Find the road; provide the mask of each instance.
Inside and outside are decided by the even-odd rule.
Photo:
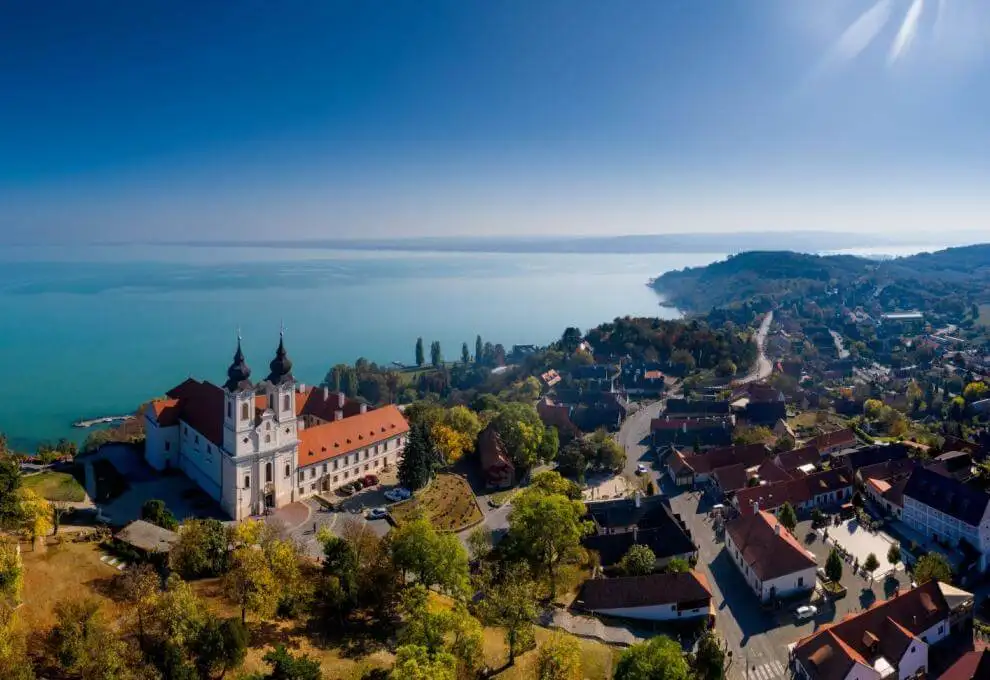
[[[771,310],[765,316],[758,330],[754,339],[758,350],[758,355],[756,364],[747,376],[737,381],[736,384],[744,384],[761,380],[768,378],[772,372],[772,364],[766,355],[766,341],[773,318],[773,311]]]

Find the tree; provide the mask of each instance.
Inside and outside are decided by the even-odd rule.
[[[768,428],[763,426],[757,426],[753,427],[741,427],[736,429],[733,438],[733,442],[738,445],[746,445],[763,443],[774,439],[772,431]]]
[[[665,573],[685,573],[691,570],[690,562],[682,558],[674,557],[669,560],[664,569]]]
[[[494,546],[492,531],[482,524],[474,528],[467,537],[467,546],[469,554],[472,560],[483,560],[489,556]]]
[[[580,646],[574,637],[556,631],[540,648],[537,663],[537,680],[582,680],[582,656]]]
[[[887,554],[887,562],[894,568],[901,560],[902,556],[900,547],[898,543],[892,543]]]
[[[418,646],[426,649],[431,659],[444,652],[450,653],[457,661],[461,671],[460,677],[473,677],[482,661],[483,636],[481,625],[468,611],[464,603],[456,603],[452,609],[431,608],[429,591],[419,583],[404,591],[402,609],[406,624],[399,634],[399,644],[403,646]]]
[[[692,664],[695,675],[700,680],[725,680],[731,660],[726,644],[712,631],[707,631],[699,638],[697,651],[692,658]]]
[[[322,672],[319,662],[305,654],[294,656],[286,650],[284,645],[280,644],[264,655],[263,660],[273,668],[270,672],[261,676],[261,680],[322,680]]]
[[[420,424],[412,427],[410,433],[398,471],[399,480],[402,485],[412,490],[417,490],[425,486],[434,475],[438,466],[438,456],[429,430],[425,424]]]
[[[431,344],[431,365],[435,368],[439,368],[443,362],[441,347],[439,341],[433,341]]]
[[[546,494],[556,494],[565,496],[572,500],[580,500],[582,497],[582,492],[580,487],[572,481],[564,478],[557,471],[544,471],[533,476],[531,480],[529,490],[535,492]]]
[[[784,434],[777,439],[773,447],[774,453],[779,453],[793,450],[796,445],[794,438],[787,434]]]
[[[793,531],[797,524],[797,517],[794,509],[791,504],[785,502],[778,514],[778,518],[781,524],[789,531]]]
[[[55,605],[56,623],[49,633],[47,642],[52,654],[63,671],[86,680],[118,680],[126,675],[125,659],[126,645],[109,626],[104,619],[98,602],[92,599],[79,599],[61,602]]]
[[[228,597],[241,608],[241,622],[246,622],[246,614],[248,610],[263,618],[272,616],[275,612],[280,598],[279,586],[262,551],[251,546],[245,546],[234,551],[231,562],[231,568],[224,580],[224,589]]]
[[[36,680],[31,661],[28,656],[27,631],[18,618],[16,608],[6,603],[0,603],[0,676],[6,680]],[[0,449],[4,442],[0,441]]]
[[[422,367],[425,362],[424,350],[423,341],[422,337],[418,337],[415,346],[415,363],[417,367]]]
[[[668,637],[660,635],[652,638],[645,642],[636,644],[627,649],[620,657],[614,676],[615,680],[687,680],[690,676],[690,669],[678,644]]]
[[[484,355],[484,348],[480,334],[476,336],[474,361],[477,363],[483,363]]]
[[[455,596],[466,594],[468,582],[468,560],[466,550],[454,534],[437,532],[429,521],[421,517],[404,523],[389,533],[388,540],[393,564],[404,573],[413,575],[424,587],[438,586],[442,591]]]
[[[169,566],[186,579],[220,576],[228,569],[229,557],[230,533],[220,521],[215,519],[202,520],[192,519],[185,522],[179,532],[179,539],[169,552]]]
[[[456,660],[450,653],[442,652],[431,656],[425,648],[415,645],[400,646],[396,651],[396,659],[390,675],[391,680],[456,680]]]
[[[560,565],[574,558],[580,545],[581,539],[590,529],[589,524],[582,519],[586,511],[583,503],[559,494],[548,494],[539,489],[530,487],[518,495],[515,499],[508,518],[509,522],[508,539],[536,568],[543,571],[549,581],[552,598],[556,595],[557,572]]]
[[[833,547],[830,552],[826,561],[825,568],[826,577],[832,582],[837,583],[841,581],[843,570],[843,561],[837,550]]]
[[[877,557],[874,553],[869,553],[865,561],[864,562],[863,567],[870,575],[871,582],[872,581],[874,572],[880,565],[879,561]]]
[[[24,571],[19,546],[15,543],[0,543],[0,596],[8,603],[15,605],[20,604],[23,585],[23,575]]]
[[[583,483],[589,463],[588,455],[593,455],[592,445],[584,439],[576,438],[561,449],[557,458],[557,471],[561,474]]]
[[[463,342],[461,350],[461,360],[464,365],[470,364],[471,358],[470,353],[467,342]]]
[[[628,576],[637,576],[649,574],[653,572],[656,565],[656,557],[653,551],[647,546],[639,544],[633,544],[622,558],[619,565],[622,573]]]
[[[205,605],[194,593],[188,584],[173,573],[168,579],[164,590],[153,595],[147,606],[147,628],[158,643],[169,641],[183,648],[199,633],[207,618],[207,611]]]
[[[18,464],[10,458],[0,459],[0,527],[7,529],[16,529],[20,524],[22,516],[19,492],[22,484],[22,478]],[[2,450],[6,451],[6,439]]]
[[[626,455],[622,446],[604,429],[599,429],[591,436],[590,440],[594,447],[592,461],[593,466],[597,469],[618,472],[625,468]]]
[[[195,665],[202,678],[223,678],[226,673],[239,667],[246,657],[248,642],[248,632],[242,622],[235,618],[221,619],[211,616],[191,645]]]
[[[722,377],[732,377],[737,371],[737,365],[727,358],[721,360],[717,365],[715,369],[716,375]]]
[[[989,389],[985,383],[977,381],[967,384],[963,391],[963,396],[966,401],[970,403],[986,398]]]
[[[67,513],[71,512],[72,509],[68,502],[55,500],[57,501],[50,501],[49,506],[51,510],[51,522],[53,529],[53,535],[57,536],[61,525],[62,519]]]
[[[174,516],[163,501],[158,499],[150,499],[141,506],[141,519],[142,519],[165,529],[175,531],[178,527],[178,523]]]
[[[914,572],[914,579],[919,585],[931,580],[937,580],[940,582],[951,583],[952,571],[950,564],[943,554],[931,552],[918,559],[915,565]]]
[[[544,443],[544,438],[549,435],[536,410],[532,405],[518,402],[503,404],[492,421],[514,463],[519,467],[529,469],[542,460],[548,460],[556,454],[556,448]]]
[[[537,615],[536,600],[536,585],[524,565],[517,563],[509,563],[504,565],[503,573],[497,573],[492,567],[485,565],[479,578],[480,600],[478,604],[478,611],[481,618],[487,625],[503,627],[509,654],[508,664],[513,666],[517,654],[531,647],[534,641],[533,623]]]
[[[53,515],[50,503],[31,489],[23,488],[18,491],[20,506],[20,516],[22,530],[33,543],[38,538],[46,535],[52,528],[52,519]]]
[[[144,563],[132,567],[118,576],[116,580],[117,591],[122,595],[124,600],[133,606],[137,614],[139,640],[143,649],[145,642],[145,633],[144,616],[146,607],[159,590],[161,579],[150,564]]]
[[[882,401],[875,399],[867,399],[864,403],[864,416],[870,420],[879,420],[885,406]]]

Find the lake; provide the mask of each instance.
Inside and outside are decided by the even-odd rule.
[[[285,248],[221,248],[166,246],[91,246],[70,248],[6,247],[0,253],[0,316],[3,320],[2,367],[7,388],[0,393],[0,428],[17,448],[32,449],[41,440],[86,434],[70,426],[78,419],[132,412],[140,402],[163,393],[189,375],[222,383],[234,349],[237,328],[241,329],[246,357],[256,379],[266,375],[282,323],[296,378],[306,383],[320,383],[330,366],[362,357],[381,363],[413,361],[415,339],[439,340],[446,358],[459,358],[462,341],[473,350],[475,336],[504,345],[550,343],[568,326],[587,328],[623,315],[676,317],[677,311],[659,306],[660,298],[646,285],[648,279],[670,269],[707,264],[723,257],[719,254],[648,254],[636,255],[359,252]]]

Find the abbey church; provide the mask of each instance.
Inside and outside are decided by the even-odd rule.
[[[326,388],[308,387],[296,382],[282,336],[266,379],[254,383],[239,341],[223,387],[190,378],[168,391],[165,398],[152,401],[145,409],[146,459],[157,471],[177,467],[220,504],[232,518],[239,520],[322,492],[332,491],[347,482],[398,464],[410,428],[395,405],[373,409]]]

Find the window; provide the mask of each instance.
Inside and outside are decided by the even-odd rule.
[[[194,438],[194,443],[197,444],[199,443],[199,438],[197,434]]]
[[[270,431],[271,429],[271,422],[267,422],[269,423],[266,423],[266,431]]]
[[[310,485],[310,491],[312,492],[316,490],[316,484],[314,483]]]
[[[291,469],[289,464],[288,463],[285,467],[285,477],[288,478],[291,476]]]
[[[270,484],[273,480],[273,475],[272,462],[267,462],[265,468],[265,482]]]
[[[271,443],[271,436],[270,434],[266,434],[265,438],[265,442],[267,443]]]
[[[944,625],[940,625],[939,628],[938,632],[940,635],[944,633]]]
[[[310,477],[311,479],[315,478],[316,474],[316,470],[315,468],[311,468],[310,471]]]
[[[272,410],[274,410],[274,395],[269,393],[268,398],[268,408]]]
[[[246,421],[249,417],[248,402],[243,402],[241,409],[241,419]]]
[[[334,475],[333,478],[333,483],[337,483],[338,481],[338,475]]]
[[[305,473],[303,470],[299,470],[298,475],[299,482],[303,482],[305,478]]]
[[[232,418],[232,403],[228,401],[227,404],[227,419]]]
[[[338,460],[334,460],[333,463],[333,470],[335,470],[335,471],[339,469],[339,462]]]
[[[365,463],[367,464],[364,464],[364,471],[368,471],[369,469],[369,464]]]
[[[364,453],[364,458],[366,461],[369,457],[369,450],[365,450]]]
[[[249,475],[245,475],[244,480],[244,488],[249,490],[250,486],[250,477]]]
[[[283,411],[287,411],[290,410],[290,396],[289,394],[285,394],[283,398]]]
[[[803,587],[804,583],[803,577],[799,577],[797,582],[797,586],[800,588]]]
[[[328,467],[327,463],[324,462],[322,466],[322,473],[325,474],[327,473],[328,469]]]
[[[348,479],[349,475],[349,473],[350,472],[346,471],[343,473],[343,477],[345,480]]]
[[[379,467],[380,461],[376,459],[374,462],[374,467],[377,468]]]

